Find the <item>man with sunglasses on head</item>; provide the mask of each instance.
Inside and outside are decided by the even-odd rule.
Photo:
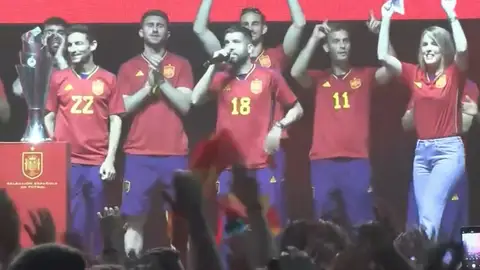
[[[286,33],[282,44],[276,47],[266,48],[264,44],[264,38],[268,29],[265,16],[259,9],[252,7],[242,9],[240,16],[240,24],[251,31],[252,35],[253,50],[250,56],[253,62],[259,66],[266,68],[271,68],[281,73],[285,71],[290,64],[290,59],[297,53],[299,49],[302,32],[306,24],[306,20],[298,0],[287,0],[291,15],[292,20],[292,24],[288,29]],[[208,23],[209,15],[213,0],[203,0],[197,13],[193,28],[195,33],[202,43],[207,53],[211,56],[217,51],[222,48],[220,41],[208,27]],[[284,168],[285,152],[281,149],[276,152],[274,157],[275,169],[275,178],[281,182],[284,178]],[[272,124],[278,121],[284,117],[285,113],[282,105],[275,102],[272,109],[274,111]],[[285,141],[287,137],[287,133],[283,131],[281,145],[285,147]],[[285,213],[280,213],[282,221],[285,224],[286,217]],[[283,200],[279,200],[279,205],[282,210]],[[276,181],[277,187],[281,189],[280,182]],[[279,196],[282,192],[279,189]]]
[[[43,22],[43,40],[45,45],[48,46],[48,50],[49,54],[53,57],[54,68],[61,70],[68,68],[69,66],[68,62],[65,57],[65,43],[67,22],[63,19],[59,17],[50,17]],[[23,90],[20,82],[18,78],[14,82],[12,87],[13,91],[16,96],[23,96]]]

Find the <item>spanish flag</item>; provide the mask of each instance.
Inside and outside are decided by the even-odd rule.
[[[192,172],[198,175],[202,182],[204,194],[208,199],[211,195],[220,173],[224,170],[236,164],[241,164],[241,155],[230,132],[226,130],[221,130],[215,134],[208,140],[200,142],[193,150],[190,157],[190,168]],[[218,209],[216,241],[219,245],[226,236],[238,233],[242,233],[248,226],[247,212],[245,207],[237,197],[232,193],[217,197]],[[279,216],[277,211],[268,204],[269,200],[265,198],[261,198],[262,206],[268,222],[273,234],[278,234],[281,229]]]

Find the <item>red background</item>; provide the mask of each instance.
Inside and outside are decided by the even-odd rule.
[[[167,12],[172,22],[192,22],[200,4],[201,0],[81,0],[74,1],[56,0],[20,0],[8,1],[4,0],[0,9],[0,23],[40,23],[46,18],[53,15],[61,16],[73,23],[134,23],[138,21],[142,13],[149,9],[161,9]],[[384,0],[342,0],[338,1],[328,0],[299,0],[308,20],[315,20],[320,21],[325,19],[334,20],[362,20],[366,18],[369,10],[374,9],[377,14]],[[241,8],[251,6],[260,8],[266,14],[268,21],[291,21],[286,0],[214,0],[211,17],[211,21],[236,21]],[[405,0],[406,15],[395,17],[399,19],[439,19],[446,18],[440,6],[440,0]],[[480,17],[480,0],[458,0],[457,7],[457,12],[460,18],[473,18]]]
[[[20,218],[21,230],[20,242],[23,247],[27,247],[32,245],[30,238],[23,228],[23,224],[32,224],[27,211],[42,208],[48,208],[53,216],[57,233],[57,241],[61,241],[67,228],[67,168],[69,168],[69,146],[65,143],[46,143],[35,145],[33,151],[31,145],[26,143],[0,143],[0,151],[2,154],[2,168],[0,171],[0,188],[5,188],[8,194],[15,203]],[[22,172],[23,161],[22,152],[28,152],[30,151],[43,153],[43,173],[37,178],[32,180],[25,177]],[[42,189],[22,188],[18,186],[7,185],[7,182],[57,182],[56,186],[46,186]]]

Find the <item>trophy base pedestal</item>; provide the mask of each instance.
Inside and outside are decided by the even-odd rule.
[[[32,225],[28,211],[34,211],[40,208],[47,208],[52,214],[57,233],[56,238],[59,243],[63,240],[63,234],[67,231],[68,205],[68,201],[67,197],[68,191],[67,187],[70,164],[70,148],[67,143],[59,142],[55,142],[35,144],[15,142],[17,143],[0,143],[0,149],[3,159],[2,169],[0,171],[0,188],[4,189],[15,204],[20,218],[20,224],[25,224]],[[32,246],[33,244],[25,230],[21,230],[20,242],[22,247],[27,248]]]

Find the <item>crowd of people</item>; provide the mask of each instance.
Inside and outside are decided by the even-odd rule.
[[[468,57],[467,40],[455,13],[456,0],[442,0],[441,4],[450,22],[451,32],[436,26],[425,29],[419,43],[417,64],[404,63],[397,58],[389,37],[390,22],[394,9],[390,1],[381,7],[382,19],[378,20],[371,13],[366,25],[371,32],[378,35],[377,55],[381,67],[353,67],[349,61],[351,45],[350,34],[345,25],[326,21],[316,26],[303,50],[300,41],[306,21],[298,0],[287,0],[292,19],[282,44],[272,48],[264,47],[264,37],[268,29],[264,14],[256,8],[242,9],[239,23],[228,27],[221,40],[207,27],[212,0],[202,0],[192,28],[211,58],[202,77],[195,83],[188,59],[165,49],[170,35],[168,14],[159,10],[148,10],[141,18],[138,34],[145,44],[143,52],[124,63],[116,76],[97,65],[93,58],[98,43],[87,25],[67,25],[66,21],[57,17],[48,18],[43,24],[43,39],[54,62],[45,109],[45,125],[52,139],[69,143],[71,147],[71,164],[68,189],[69,203],[69,226],[65,241],[69,246],[44,244],[54,242],[55,228],[47,209],[32,213],[34,229],[28,228],[29,235],[38,246],[20,251],[18,244],[18,218],[7,194],[3,194],[5,213],[11,232],[2,232],[8,246],[2,247],[2,263],[13,269],[72,269],[125,267],[129,269],[179,269],[179,254],[191,254],[188,267],[205,269],[252,268],[381,269],[417,267],[454,269],[464,257],[462,244],[436,245],[446,204],[465,175],[465,152],[461,136],[478,116],[478,88],[467,81]],[[404,233],[392,227],[384,210],[374,207],[371,189],[371,171],[369,157],[371,93],[395,80],[405,84],[411,91],[411,100],[403,118],[405,128],[415,129],[418,138],[413,167],[413,192],[418,211],[418,227]],[[310,153],[310,172],[315,214],[313,221],[289,221],[285,211],[285,201],[282,189],[285,167],[285,147],[289,128],[303,116],[304,110],[297,97],[299,91],[314,91],[313,137]],[[193,106],[198,106],[213,97],[217,104],[216,135],[206,142],[195,157],[197,167],[192,165],[183,119]],[[173,247],[143,251],[144,227],[150,207],[164,208],[173,231],[188,228],[188,237],[172,238]],[[104,182],[117,178],[116,159],[120,147],[125,154],[122,203],[119,207],[106,207],[104,197]],[[216,187],[221,213],[215,240],[203,214],[202,203],[205,191]],[[326,70],[308,70],[313,53],[320,47],[329,55],[331,66]],[[166,205],[151,205],[153,188],[163,186]],[[10,116],[7,100],[0,94],[0,120],[7,121]],[[122,125],[127,116],[132,122],[125,141],[121,143]],[[24,91],[18,78],[11,88],[20,97]],[[285,72],[299,85],[294,92],[284,77]],[[448,250],[449,261],[443,257]]]

